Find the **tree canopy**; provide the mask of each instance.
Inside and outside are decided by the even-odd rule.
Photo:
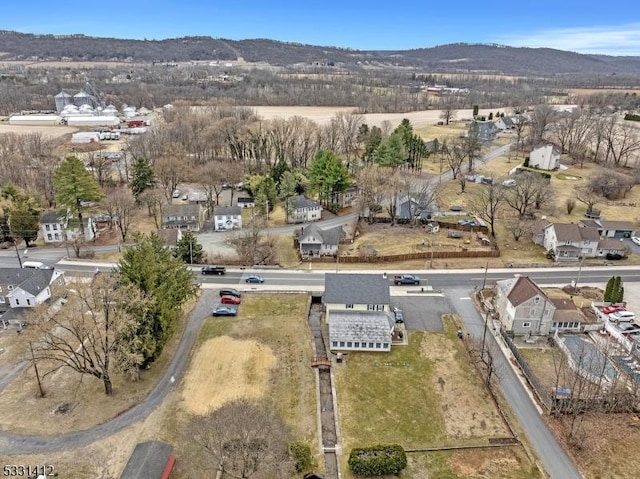
[[[139,202],[140,195],[145,191],[154,186],[154,172],[151,163],[145,158],[137,158],[132,167],[132,176],[130,185],[132,193],[136,200],[136,202]]]
[[[182,232],[182,237],[177,243],[174,253],[175,256],[185,263],[201,263],[204,254],[202,245],[198,243],[194,234],[190,231]]]
[[[144,298],[149,298],[149,303],[145,308],[137,311],[137,327],[136,335],[140,340],[140,352],[143,356],[143,364],[148,364],[157,358],[174,330],[176,321],[180,318],[182,305],[196,294],[199,286],[193,281],[193,275],[181,259],[175,257],[155,233],[147,237],[138,237],[135,245],[125,250],[117,268],[124,284],[133,284],[140,290]]]
[[[83,213],[87,208],[88,203],[100,201],[104,196],[98,184],[86,168],[80,159],[74,156],[70,156],[61,162],[54,175],[55,200],[59,210],[66,214],[68,213],[78,218],[80,230],[84,233],[83,217]]]
[[[311,164],[310,177],[311,187],[320,194],[320,198],[327,203],[332,194],[338,193],[343,191],[351,185],[351,178],[347,168],[339,157],[329,150],[320,149]]]

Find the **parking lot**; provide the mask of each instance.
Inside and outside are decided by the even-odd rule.
[[[391,296],[391,304],[403,310],[405,326],[407,330],[443,332],[443,325],[441,319],[442,315],[450,313],[451,309],[445,297],[437,295],[428,295],[430,296],[416,294],[415,296]]]

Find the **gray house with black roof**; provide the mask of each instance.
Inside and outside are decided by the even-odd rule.
[[[320,221],[323,207],[318,203],[302,195],[298,195],[287,198],[286,203],[287,223],[301,223],[315,221]]]
[[[381,274],[351,274],[327,273],[325,277],[324,305],[326,313],[325,319],[329,326],[330,350],[389,351],[391,347],[392,335],[395,324],[395,318],[391,312],[390,301],[389,280]]]
[[[302,258],[310,258],[337,254],[339,244],[346,236],[345,232],[341,226],[327,229],[322,229],[315,225],[310,225],[300,229],[298,236],[299,253]]]
[[[0,312],[10,309],[35,307],[49,299],[52,295],[52,288],[55,286],[64,286],[65,281],[62,271],[51,269],[11,268],[0,268]]]

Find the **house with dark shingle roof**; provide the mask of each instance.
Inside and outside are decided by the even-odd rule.
[[[214,208],[214,230],[219,231],[241,229],[242,225],[241,206],[218,206]]]
[[[329,326],[330,350],[350,350],[389,351],[392,340],[392,334],[395,324],[395,317],[391,311],[390,302],[389,280],[381,274],[327,273],[325,277],[324,305],[326,313],[325,319]]]
[[[591,225],[592,220],[584,220],[579,224],[551,223],[544,228],[543,245],[547,251],[553,251],[555,261],[577,261],[583,258],[606,258],[608,254],[619,254],[625,256],[626,248],[620,239],[613,239],[604,235],[605,230],[603,226],[599,228]]]
[[[496,138],[498,130],[497,126],[491,121],[474,121],[469,124],[468,134],[470,137],[476,134],[479,141],[492,141]]]
[[[287,198],[286,205],[287,223],[301,223],[315,221],[319,221],[321,218],[323,207],[315,201],[308,198],[303,195],[298,195]]]
[[[199,232],[204,222],[204,215],[205,211],[200,204],[186,204],[176,205],[166,204],[162,211],[162,222],[161,227],[164,229],[173,229],[178,228],[183,230]]]
[[[40,220],[40,233],[45,243],[50,244],[61,243],[65,241],[73,241],[82,235],[82,231],[79,223],[76,218],[69,218],[69,215],[65,215],[55,211],[50,210],[42,213]],[[93,241],[97,235],[97,229],[93,217],[83,217],[84,235],[85,241]]]
[[[515,278],[500,281],[496,282],[496,295],[495,304],[502,326],[506,331],[518,336],[536,336],[549,334],[556,307],[544,292],[527,276],[520,276]]]
[[[48,300],[52,295],[52,288],[56,286],[64,286],[65,282],[63,272],[55,269],[7,268],[0,268],[0,311],[4,311],[10,308],[25,308],[34,307]]]
[[[300,256],[303,258],[317,257],[329,255],[334,255],[338,253],[338,247],[341,241],[345,238],[346,234],[342,226],[326,229],[322,229],[313,223],[312,225],[301,228],[298,234],[298,245]]]
[[[169,476],[175,464],[175,458],[172,445],[163,442],[162,441],[148,441],[137,444],[120,476],[120,479],[167,479]]]
[[[601,236],[608,238],[629,238],[636,235],[635,234],[637,228],[636,224],[630,221],[619,221],[599,219],[587,219],[580,221],[580,225],[586,227],[593,227],[597,228]]]
[[[506,116],[498,119],[495,123],[496,126],[499,130],[504,131],[511,130],[515,127],[515,123],[511,117],[506,117]]]

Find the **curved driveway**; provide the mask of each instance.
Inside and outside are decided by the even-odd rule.
[[[21,454],[42,453],[72,449],[84,446],[113,434],[134,423],[144,419],[163,401],[176,383],[180,380],[190,358],[190,354],[204,321],[210,316],[211,305],[214,303],[216,292],[212,290],[202,290],[201,296],[187,324],[180,342],[173,359],[162,378],[144,400],[122,414],[104,423],[86,430],[79,431],[57,436],[41,436],[18,434],[4,431],[0,432],[0,450],[4,454]],[[176,380],[175,384],[171,380],[172,376]]]

